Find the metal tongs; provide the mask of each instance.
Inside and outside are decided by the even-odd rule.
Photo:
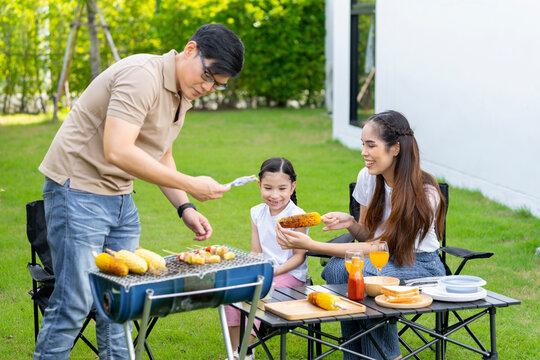
[[[434,277],[428,277],[420,278],[405,280],[404,283],[407,286],[415,286],[420,288],[420,289],[424,287],[434,287],[438,286],[438,280],[442,278],[442,276],[436,276]]]
[[[228,186],[242,186],[251,182],[256,181],[258,180],[256,176],[257,175],[249,175],[251,176],[246,176],[240,177],[236,179],[229,183],[223,185]]]

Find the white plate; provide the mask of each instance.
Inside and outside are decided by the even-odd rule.
[[[434,300],[452,302],[466,302],[478,300],[485,298],[487,294],[486,290],[482,288],[476,293],[450,293],[446,292],[444,287],[438,287],[425,287],[421,288],[422,295],[423,294],[431,296]]]

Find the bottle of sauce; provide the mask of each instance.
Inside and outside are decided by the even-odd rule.
[[[358,301],[364,299],[364,279],[362,274],[363,262],[358,258],[352,258],[348,281],[348,298],[352,300]]]

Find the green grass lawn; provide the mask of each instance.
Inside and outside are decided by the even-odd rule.
[[[291,160],[297,172],[297,194],[299,206],[309,212],[348,211],[348,183],[354,180],[363,163],[360,151],[347,149],[331,138],[331,118],[322,110],[261,109],[240,111],[193,112],[189,114],[181,135],[174,145],[177,168],[190,175],[209,175],[224,184],[241,175],[256,174],[263,160],[273,156],[284,156]],[[500,359],[538,359],[540,355],[539,328],[538,321],[540,310],[539,258],[533,256],[540,243],[540,220],[523,211],[515,211],[485,198],[478,192],[451,188],[447,226],[448,245],[496,253],[491,259],[471,261],[466,267],[464,273],[483,277],[488,283],[484,288],[522,300],[522,305],[497,309],[497,344]],[[0,264],[0,304],[2,312],[0,331],[0,359],[30,359],[34,346],[32,302],[27,292],[31,287],[31,279],[25,265],[30,259],[30,247],[25,234],[25,203],[41,198],[43,178],[37,169],[59,126],[45,121],[45,116],[0,117],[0,243],[3,260]],[[155,186],[137,180],[134,197],[139,208],[142,225],[141,245],[162,254],[161,249],[179,251],[205,244],[221,243],[247,250],[250,245],[250,207],[260,202],[260,192],[255,184],[234,188],[221,199],[195,204],[213,225],[214,235],[206,243],[194,243],[192,234],[179,220],[174,209]],[[191,312],[174,314],[159,320],[148,340],[156,359],[222,359],[226,358],[217,309],[206,309]],[[306,341],[298,337],[288,336],[288,359],[306,358]],[[489,348],[489,319],[485,317],[471,327]],[[479,355],[449,345],[447,359],[481,358]],[[96,359],[83,343],[78,343],[72,353],[72,359]],[[316,284],[323,284],[320,274],[321,268],[318,259],[309,259],[309,272]],[[309,231],[314,239],[324,241],[339,233],[323,233],[320,226]],[[279,341],[276,337],[269,344],[274,354],[279,354]],[[471,344],[461,330],[451,337]],[[324,326],[327,331],[339,332],[338,324]],[[433,328],[435,320],[432,316],[424,321]],[[425,350],[421,358],[436,358]],[[333,354],[328,359],[341,359],[341,355]],[[258,358],[267,358],[259,348]],[[94,339],[92,328],[87,333]],[[451,260],[451,264],[456,267],[457,261]]]

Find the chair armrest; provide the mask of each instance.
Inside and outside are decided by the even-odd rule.
[[[454,273],[454,275],[458,275],[468,261],[468,260],[482,258],[489,258],[494,254],[490,252],[476,252],[466,249],[451,247],[441,247],[440,250],[446,254],[447,253],[463,259],[458,267]],[[452,274],[447,264],[443,261],[447,275],[451,275]],[[443,260],[446,258],[443,256]]]
[[[465,259],[487,258],[491,257],[494,253],[488,252],[476,252],[466,249],[459,248],[453,247],[441,247],[440,250],[451,255]]]
[[[349,233],[345,233],[330,240],[326,243],[347,243],[354,242],[354,237]],[[310,251],[308,251],[306,256],[323,257],[330,258],[331,256],[324,254],[314,253]]]
[[[54,275],[48,273],[41,265],[28,263],[27,268],[29,269],[31,276],[35,281],[39,282],[54,281],[55,278]]]
[[[31,296],[33,301],[38,305],[41,310],[42,314],[47,307],[49,303],[49,299],[54,289],[54,283],[46,283],[38,287],[35,292],[32,290],[28,292]]]

